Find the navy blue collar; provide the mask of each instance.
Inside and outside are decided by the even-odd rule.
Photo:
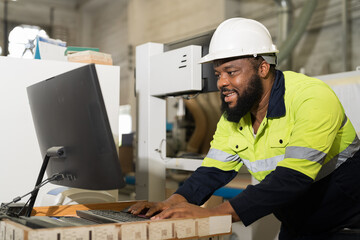
[[[269,118],[274,118],[284,116],[286,112],[284,99],[285,89],[285,85],[284,76],[281,70],[276,70],[276,74],[275,79],[270,95],[269,103],[266,117]]]

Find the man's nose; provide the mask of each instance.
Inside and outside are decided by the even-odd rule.
[[[229,85],[229,82],[227,77],[226,74],[220,74],[219,76],[218,74],[217,86],[219,90],[223,87],[225,87]]]

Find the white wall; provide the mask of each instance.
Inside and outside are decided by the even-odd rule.
[[[50,12],[52,7],[54,7],[54,18],[52,24],[54,34],[52,38],[60,38],[64,41],[68,42],[68,45],[79,44],[77,37],[78,25],[77,16],[78,12],[76,9],[74,4],[69,3],[69,1],[63,1],[62,4],[51,4],[51,0],[49,4],[43,4],[31,1],[8,1],[8,19],[9,25],[14,24],[18,24],[37,25],[43,27],[51,27]],[[4,33],[4,1],[0,1],[0,44],[3,49]]]
[[[0,202],[9,202],[17,196],[21,196],[33,189],[41,166],[42,160],[36,136],[26,92],[26,87],[35,83],[70,70],[84,65],[85,64],[53,61],[21,59],[17,59],[4,57],[0,57],[0,71],[1,75],[0,82],[0,110],[1,114],[0,135],[0,167],[1,171],[0,178]],[[100,84],[111,127],[116,143],[118,143],[118,115],[119,83],[120,71],[119,67],[114,66],[96,65]],[[49,187],[48,184],[39,194],[39,201]]]
[[[54,21],[54,32],[70,44],[93,47],[99,47],[101,51],[113,54],[114,64],[122,66],[121,81],[121,105],[130,104],[135,108],[134,83],[133,73],[134,67],[134,48],[138,45],[149,41],[165,43],[176,41],[214,29],[224,19],[235,16],[253,18],[260,21],[269,28],[275,42],[277,41],[277,17],[278,9],[275,1],[263,0],[256,1],[248,0],[119,0],[90,0],[81,5],[76,5],[76,1],[34,0],[8,2],[9,10],[8,17],[10,21],[20,22],[50,26],[50,7],[55,6]],[[318,5],[307,32],[294,50],[291,69],[297,71],[303,69],[310,75],[319,75],[339,72],[343,71],[342,61],[341,6],[343,0],[319,0]],[[348,44],[349,70],[354,70],[356,66],[360,65],[360,36],[360,2],[356,0],[347,0],[348,4],[349,29],[350,39]],[[293,4],[294,20],[299,14],[306,0],[295,0]],[[3,41],[3,21],[0,21],[0,46]],[[0,2],[0,20],[2,20],[4,2]]]
[[[127,17],[128,1],[121,0],[119,1],[104,0],[93,0],[84,5],[80,8],[78,17],[81,28],[79,31],[79,36],[81,45],[95,47],[99,48],[101,52],[108,53],[112,55],[114,65],[118,65],[122,67],[121,75],[120,102],[123,105],[130,104],[129,99],[134,96],[134,91],[131,91],[132,86],[129,80],[132,73],[129,69],[131,65],[129,55],[128,28],[128,15]]]
[[[121,87],[121,104],[131,104],[135,121],[136,99],[134,95],[134,80],[133,76],[134,58],[134,47],[145,42],[152,42],[169,43],[206,32],[215,28],[222,21],[227,18],[237,16],[251,18],[261,21],[270,31],[276,44],[277,43],[278,25],[277,14],[279,10],[275,1],[263,0],[255,1],[247,0],[133,0],[102,0],[105,4],[100,8],[96,8],[98,12],[91,14],[96,19],[96,23],[92,24],[93,43],[111,52],[116,58],[116,63],[122,66]],[[319,0],[316,9],[305,34],[300,40],[293,53],[290,69],[297,71],[301,70],[312,76],[340,72],[344,71],[342,56],[341,11],[342,0]],[[360,45],[356,43],[360,42],[360,2],[356,0],[348,0],[349,35],[348,52],[349,63],[348,70],[353,70],[360,65]],[[293,1],[293,21],[297,19],[306,1],[302,0]],[[116,43],[106,38],[119,39]],[[281,66],[281,70],[286,70]],[[136,126],[134,121],[132,126]]]

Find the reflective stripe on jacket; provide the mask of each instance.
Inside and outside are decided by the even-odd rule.
[[[239,123],[228,122],[223,115],[218,124],[210,150],[202,164],[205,167],[215,167],[224,171],[234,170],[238,172],[243,163],[257,180],[261,181],[278,166],[289,168],[305,174],[316,181],[328,175],[360,149],[360,142],[350,121],[345,115],[343,107],[335,94],[330,87],[320,80],[297,73],[288,71],[282,74],[278,71],[281,75],[275,82],[271,93],[267,115],[263,120],[254,139],[250,113],[244,116]]]

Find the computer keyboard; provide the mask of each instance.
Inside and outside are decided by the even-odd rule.
[[[111,223],[126,222],[145,221],[150,219],[148,218],[121,211],[107,210],[77,210],[76,212],[79,217],[93,221],[99,223]]]
[[[97,224],[96,222],[86,219],[78,217],[64,216],[60,216],[62,217],[51,217],[59,221],[66,222],[64,223],[70,224],[74,226],[94,225]]]

